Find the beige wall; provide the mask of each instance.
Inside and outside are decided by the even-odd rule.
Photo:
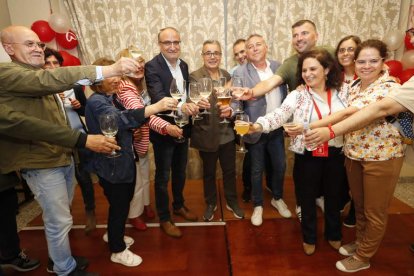
[[[4,29],[2,28],[9,26],[11,22],[10,20],[10,16],[8,7],[7,0],[0,0],[0,29]]]

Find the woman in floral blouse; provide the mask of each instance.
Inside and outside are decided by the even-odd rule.
[[[344,151],[346,156],[345,163],[350,187],[355,204],[356,216],[356,240],[341,247],[339,251],[341,254],[349,257],[336,263],[337,269],[347,272],[355,272],[370,267],[369,259],[377,252],[385,232],[388,216],[388,208],[390,204],[403,162],[404,155],[402,137],[396,127],[385,119],[379,119],[364,128],[349,133],[345,135]],[[355,70],[359,78],[351,84],[348,94],[348,101],[349,107],[318,122],[311,124],[312,128],[324,126],[338,122],[360,109],[385,97],[392,89],[400,86],[383,68],[387,53],[387,46],[381,41],[372,39],[363,42],[355,51]],[[331,129],[331,137],[335,135]]]

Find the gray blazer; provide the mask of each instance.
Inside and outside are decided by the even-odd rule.
[[[249,115],[250,122],[256,122],[257,118],[266,114],[267,103],[265,96],[255,97],[255,100],[243,101],[244,112]],[[259,76],[256,70],[252,64],[249,62],[237,68],[232,77],[242,77],[244,80],[244,86],[250,88],[254,87],[260,80]],[[253,133],[255,134],[245,135],[244,137],[244,141],[251,144],[255,143],[260,139],[261,133]],[[270,60],[270,67],[273,73],[275,73],[277,69],[281,64],[278,61]],[[285,84],[279,86],[280,90],[282,94],[282,101],[284,100],[287,94],[287,88]]]

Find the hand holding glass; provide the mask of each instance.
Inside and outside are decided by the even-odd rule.
[[[139,58],[142,57],[142,52],[138,50],[138,48],[132,45],[128,47],[128,52],[132,59],[138,61]],[[135,73],[131,73],[127,74],[128,77],[137,78],[137,76],[136,71]]]
[[[175,114],[174,120],[177,126],[181,128],[182,128],[189,123],[189,116],[186,114],[184,113],[178,114],[179,113]],[[185,138],[183,137],[178,138],[174,139],[177,143],[181,143],[185,142]]]
[[[235,120],[236,118],[234,129],[235,129],[237,134],[241,136],[240,141],[240,148],[236,151],[239,152],[244,153],[248,152],[246,148],[244,146],[243,136],[248,133],[250,126],[249,120],[249,116],[246,114],[237,114]]]
[[[200,80],[199,78],[200,88],[200,94],[203,98],[208,100],[211,94],[213,87],[212,79],[210,78],[201,78]],[[206,110],[208,109],[203,109],[205,110],[201,113],[199,114],[209,114],[211,113]]]
[[[109,113],[111,114],[104,114],[99,117],[99,121],[101,130],[104,135],[105,136],[111,138],[115,138],[116,135],[118,131],[117,114],[113,113]],[[113,158],[122,155],[114,150],[108,155],[106,156],[109,158]]]
[[[238,98],[243,95],[243,89],[242,89],[244,86],[243,78],[239,77],[233,77],[232,80],[232,95],[236,96]],[[235,111],[236,114],[243,113],[243,111],[240,100],[236,100],[237,104],[237,107]]]
[[[185,93],[186,89],[186,81],[182,79],[177,80],[174,78],[173,78],[170,85],[170,96],[179,101],[180,101]],[[172,110],[171,113],[167,114],[167,116],[174,117],[175,117],[175,114]]]
[[[191,82],[189,86],[189,99],[197,105],[199,101],[200,101],[202,97],[200,94],[200,84],[197,82]],[[197,114],[194,118],[193,116],[193,120],[200,120],[204,118],[198,115],[200,114]]]

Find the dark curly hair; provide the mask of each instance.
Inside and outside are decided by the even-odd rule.
[[[58,61],[61,67],[62,65],[64,60],[61,54],[57,51],[53,49],[47,47],[44,51],[44,55],[45,61],[48,57],[53,56],[58,60]]]
[[[357,36],[353,35],[349,35],[342,38],[337,45],[336,49],[335,50],[335,56],[338,61],[338,54],[340,47],[342,43],[348,40],[352,40],[356,45],[358,47],[361,43],[361,39]],[[339,65],[342,70],[343,70],[343,67],[340,63]]]
[[[314,49],[304,53],[299,56],[297,71],[297,75],[298,83],[300,84],[307,85],[302,77],[302,69],[303,63],[306,58],[315,58],[321,64],[324,69],[329,69],[329,72],[327,76],[326,85],[329,88],[333,88],[339,90],[342,83],[341,76],[341,71],[337,62],[329,53],[328,51],[322,48],[318,47]]]

